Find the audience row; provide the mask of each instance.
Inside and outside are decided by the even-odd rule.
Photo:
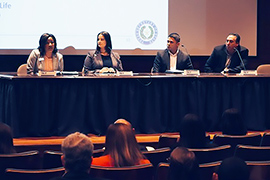
[[[119,119],[110,125],[107,130],[104,150],[104,154],[99,157],[92,158],[94,146],[89,137],[79,132],[73,133],[66,137],[62,143],[62,150],[63,154],[61,160],[67,172],[59,179],[68,179],[71,177],[90,178],[88,176],[91,165],[109,167],[125,167],[137,165],[149,164],[151,163],[143,154],[141,150],[145,150],[145,147],[140,147],[135,136],[135,130],[129,122],[123,119]],[[199,163],[196,159],[194,152],[189,151],[187,148],[209,148],[218,146],[207,140],[203,124],[199,117],[193,114],[187,114],[182,120],[179,132],[180,138],[178,142],[171,147],[172,152],[169,159],[170,165],[170,179],[174,180],[174,177],[190,177],[186,179],[199,179],[197,172]],[[223,133],[235,135],[245,135],[247,131],[239,113],[236,109],[227,109],[222,116],[222,126]],[[0,154],[7,154],[15,152],[13,145],[12,134],[10,127],[8,125],[1,123],[0,126],[0,144]],[[241,160],[235,158],[231,160],[224,160],[219,169],[218,173],[213,175],[213,178],[218,179],[222,179],[222,176],[228,175],[228,173],[224,173],[221,175],[223,164],[226,164],[227,161],[236,163]],[[246,177],[246,175],[242,175],[241,176]]]

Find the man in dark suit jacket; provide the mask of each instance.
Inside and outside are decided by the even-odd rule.
[[[163,50],[162,52],[158,52],[155,58],[152,70],[152,72],[164,72],[167,70],[176,70],[193,69],[192,63],[188,54],[186,53],[185,53],[179,49],[180,42],[180,38],[179,34],[175,33],[171,33],[168,37],[167,44],[167,49]]]
[[[238,73],[246,67],[247,63],[248,54],[249,50],[246,48],[242,46],[240,46],[240,37],[238,34],[234,33],[230,33],[227,38],[226,43],[226,44],[218,46],[215,47],[211,55],[208,59],[205,65],[205,72],[212,73]],[[242,61],[240,58],[241,55]]]

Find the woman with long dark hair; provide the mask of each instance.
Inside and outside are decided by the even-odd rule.
[[[95,51],[89,51],[85,59],[84,64],[84,72],[85,74],[89,73],[94,72],[101,69],[105,67],[110,68],[112,68],[119,71],[123,70],[122,65],[119,54],[115,52],[112,51],[112,46],[111,37],[109,33],[105,31],[101,31],[97,36],[97,46]]]
[[[94,158],[93,157],[92,165],[96,165],[108,167],[120,167],[137,165],[150,163],[150,161],[146,159],[143,155],[140,150],[133,131],[128,125],[120,123],[115,123],[117,124],[112,124],[108,127],[106,136],[105,149],[104,155],[100,157]]]
[[[58,52],[56,39],[54,35],[48,33],[44,33],[40,38],[39,42],[39,46],[38,48],[33,50],[29,56],[27,62],[27,70],[28,74],[35,74],[39,72],[40,71],[63,71],[64,66],[63,59],[63,55]]]

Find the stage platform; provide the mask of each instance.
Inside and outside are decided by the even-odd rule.
[[[61,144],[63,140],[66,137],[62,136],[60,137],[58,136],[55,136],[51,137],[30,137],[14,138],[14,145],[18,153],[19,152],[31,150],[37,150],[42,154],[44,150],[55,150],[60,151],[61,149]],[[160,135],[164,134],[167,135],[179,135],[179,133],[175,132],[173,133],[168,133],[146,134],[137,134],[136,137],[138,143],[156,148],[158,147],[158,143]],[[99,149],[104,147],[105,141],[105,136],[99,136],[91,134],[88,134],[89,139],[90,138],[94,145],[94,149]],[[219,132],[208,132],[207,131],[206,136],[210,136],[210,139],[213,139],[214,135],[217,134],[222,134],[222,133],[218,131]],[[262,135],[267,132],[270,132],[270,130],[266,130],[268,131],[249,131],[248,134],[255,133],[259,133]]]

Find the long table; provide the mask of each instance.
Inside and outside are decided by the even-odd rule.
[[[251,76],[212,74],[191,75],[189,76],[174,74],[135,74],[132,76],[97,75],[85,76],[80,75],[62,76],[17,76],[11,73],[2,73],[0,76],[0,121],[9,124],[13,129],[15,137],[56,136],[65,136],[74,131],[79,131],[87,134],[91,133],[99,135],[104,135],[109,124],[113,123],[117,118],[124,118],[131,122],[135,128],[137,133],[149,133],[178,132],[181,120],[186,113],[196,113],[205,123],[207,131],[216,131],[220,130],[219,124],[223,111],[232,107],[237,108],[241,111],[244,120],[249,130],[262,130],[269,129],[270,125],[270,76]]]

